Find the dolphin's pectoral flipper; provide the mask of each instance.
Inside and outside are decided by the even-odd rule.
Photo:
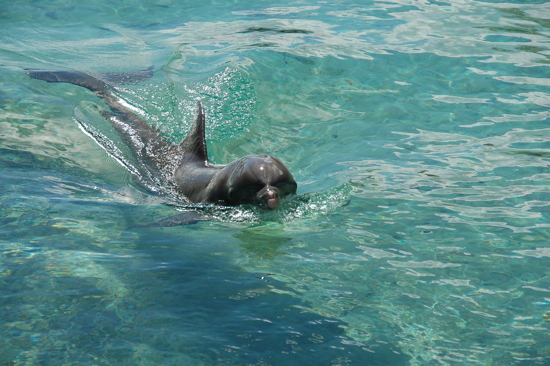
[[[103,91],[109,88],[107,84],[98,79],[81,72],[75,71],[31,71],[26,74],[36,79],[44,80],[48,82],[57,83],[61,82],[74,84],[88,89],[93,92]]]

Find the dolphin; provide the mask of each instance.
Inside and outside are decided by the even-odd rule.
[[[198,100],[196,117],[186,136],[180,144],[174,145],[155,128],[129,109],[126,103],[116,95],[112,87],[100,79],[79,71],[31,71],[26,73],[33,78],[55,83],[69,83],[86,88],[104,101],[111,110],[99,112],[110,122],[133,152],[154,176],[168,187],[163,187],[177,197],[192,203],[209,203],[227,206],[235,206],[243,204],[251,204],[274,209],[278,206],[280,199],[286,196],[296,194],[297,184],[289,170],[277,158],[267,155],[248,155],[226,165],[212,164],[208,158],[205,136],[205,114],[202,104]]]

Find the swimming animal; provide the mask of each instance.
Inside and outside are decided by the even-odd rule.
[[[212,164],[208,158],[205,137],[205,114],[201,103],[197,101],[197,112],[196,117],[189,131],[181,143],[177,145],[171,144],[161,133],[132,111],[126,102],[116,95],[112,87],[98,78],[78,71],[32,71],[27,74],[33,78],[55,83],[59,82],[68,83],[87,88],[106,103],[110,110],[100,112],[120,134],[125,142],[146,167],[150,173],[169,187],[169,191],[177,196],[182,196],[192,203],[210,203],[231,206],[246,204],[254,204],[273,209],[277,207],[281,198],[296,193],[297,184],[288,169],[277,159],[268,155],[248,155],[226,165]]]

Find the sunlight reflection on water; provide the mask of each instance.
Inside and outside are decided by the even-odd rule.
[[[547,344],[550,314],[548,257],[549,153],[548,3],[377,1],[361,6],[345,2],[276,6],[247,3],[185,4],[168,0],[150,6],[135,1],[117,9],[106,3],[81,4],[13,3],[7,5],[0,30],[6,37],[0,51],[2,66],[0,142],[2,248],[3,330],[0,336],[9,346],[1,361],[59,365],[64,360],[110,364],[282,364],[298,360],[300,364],[547,364],[550,354]],[[48,84],[27,78],[22,69],[72,68],[97,73],[139,70],[154,65],[154,78],[119,89],[119,94],[176,143],[182,138],[193,116],[195,99],[201,99],[207,108],[209,149],[214,162],[225,163],[243,155],[268,152],[282,159],[293,172],[306,198],[285,201],[278,212],[264,213],[254,209],[213,210],[221,220],[174,228],[134,228],[178,213],[136,187],[131,175],[82,132],[72,118],[89,125],[113,145],[109,152],[132,167],[138,164],[96,112],[103,105],[91,94],[72,85]]]

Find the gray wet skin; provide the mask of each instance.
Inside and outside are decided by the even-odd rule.
[[[125,107],[121,101],[113,92],[111,87],[102,81],[84,73],[72,71],[34,71],[27,74],[32,77],[50,82],[60,82],[69,83],[87,88],[106,103],[111,110],[100,112],[121,135],[125,142],[142,161],[151,173],[162,179],[177,195],[181,195],[193,203],[210,203],[233,206],[243,204],[254,204],[273,209],[277,207],[281,198],[296,193],[297,185],[291,173],[278,159],[268,155],[248,155],[226,165],[214,165],[208,159],[205,137],[205,116],[201,103],[197,102],[197,116],[187,135],[179,145],[173,145],[158,131],[149,125],[140,117]]]

